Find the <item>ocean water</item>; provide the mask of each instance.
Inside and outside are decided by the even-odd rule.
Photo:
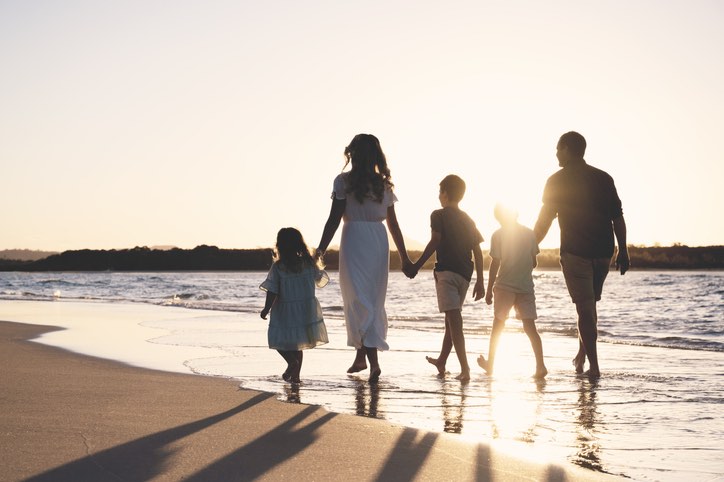
[[[137,333],[149,351],[124,350],[122,355],[107,347],[77,337],[69,341],[82,328],[71,328],[64,341],[47,341],[74,350],[144,366],[236,378],[242,387],[273,392],[283,401],[321,405],[332,411],[382,419],[406,426],[453,433],[470,440],[491,443],[529,457],[568,461],[593,470],[644,480],[712,480],[724,478],[724,421],[721,415],[724,399],[724,272],[631,271],[624,276],[610,272],[599,307],[600,357],[603,376],[596,381],[574,375],[570,361],[577,348],[574,312],[559,271],[535,271],[538,319],[549,375],[542,383],[531,379],[535,360],[518,321],[510,320],[502,338],[494,378],[475,368],[471,382],[463,385],[453,377],[460,368],[453,354],[447,364],[451,375],[440,379],[423,357],[437,354],[442,337],[443,316],[437,312],[431,272],[422,272],[413,280],[392,272],[388,290],[389,342],[392,350],[379,354],[384,373],[378,386],[369,386],[365,374],[345,375],[354,353],[346,344],[340,292],[335,271],[330,273],[331,283],[318,293],[330,335],[330,344],[306,352],[301,386],[286,385],[278,375],[285,369],[280,357],[266,346],[266,323],[258,317],[265,296],[258,288],[266,273],[0,273],[0,312],[0,319],[13,320],[13,302],[30,301],[40,323],[63,307],[73,307],[68,316],[79,316],[78,305],[92,310],[84,326],[110,330],[111,320],[122,320],[118,330],[132,332],[121,323],[131,323],[152,331]],[[468,355],[473,368],[478,353],[486,353],[493,308],[469,298],[463,309]],[[180,355],[177,364],[161,364],[152,354],[173,348]],[[146,307],[141,317],[123,316],[128,305]]]

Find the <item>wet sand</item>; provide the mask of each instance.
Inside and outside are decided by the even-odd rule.
[[[287,478],[307,480],[614,480],[618,478],[568,465],[545,464],[517,458],[480,443],[474,443],[449,435],[399,426],[380,420],[328,412],[320,407],[279,402],[273,394],[239,389],[238,383],[228,379],[166,372],[133,367],[116,362],[72,353],[65,350],[27,341],[56,327],[0,322],[0,359],[3,369],[0,403],[0,452],[5,462],[0,466],[0,480],[98,481],[103,480],[277,480]]]

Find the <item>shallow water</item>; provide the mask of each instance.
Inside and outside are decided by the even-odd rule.
[[[392,322],[388,341],[392,350],[381,354],[383,373],[379,386],[369,386],[365,373],[351,376],[344,373],[354,354],[346,345],[337,283],[319,291],[332,343],[306,352],[301,387],[291,387],[278,376],[284,368],[282,358],[266,347],[266,323],[256,314],[264,299],[257,287],[264,273],[161,273],[0,274],[0,297],[15,299],[57,299],[52,303],[0,301],[0,319],[70,325],[70,331],[49,333],[42,341],[78,351],[150,367],[238,378],[243,387],[275,392],[281,400],[321,405],[333,411],[385,419],[401,425],[454,433],[469,440],[492,443],[526,457],[569,461],[594,470],[645,480],[709,480],[724,476],[724,423],[720,415],[724,390],[723,273],[632,272],[623,277],[611,272],[600,308],[602,378],[596,382],[573,375],[570,360],[576,349],[573,310],[558,272],[542,272],[536,278],[540,325],[549,375],[543,383],[529,378],[535,368],[531,350],[518,322],[509,321],[509,330],[503,335],[493,379],[476,368],[468,385],[453,379],[459,367],[453,354],[447,367],[453,374],[440,380],[423,356],[437,354],[442,336],[442,317],[434,312],[434,295],[428,273],[411,282],[394,273],[390,279],[388,310]],[[492,309],[478,302],[464,307],[468,353],[472,366],[477,353],[486,352]],[[97,342],[99,335],[109,340],[106,346]],[[179,305],[208,309],[187,310]]]

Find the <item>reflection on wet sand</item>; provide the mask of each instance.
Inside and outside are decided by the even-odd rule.
[[[596,436],[596,432],[600,432],[603,428],[597,406],[597,394],[598,382],[595,380],[590,380],[586,377],[580,377],[578,391],[578,401],[577,405],[579,410],[576,426],[577,430],[577,451],[572,460],[577,465],[598,471],[604,471],[601,461],[601,448]]]
[[[443,419],[444,423],[443,428],[444,432],[460,434],[463,428],[464,414],[466,395],[466,385],[461,385],[459,381],[455,380],[456,383],[444,382],[441,391],[441,404],[443,411]],[[454,388],[459,386],[459,389]]]
[[[360,380],[355,381],[355,399],[356,415],[374,418],[378,418],[378,408],[380,389],[378,384],[371,384],[364,380],[360,379]]]

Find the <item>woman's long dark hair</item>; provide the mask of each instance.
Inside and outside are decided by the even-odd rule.
[[[368,196],[378,202],[382,202],[386,187],[393,188],[390,171],[387,165],[386,158],[381,148],[379,140],[372,134],[357,134],[345,149],[344,154],[346,158],[345,168],[351,162],[352,167],[348,177],[347,192],[352,193],[361,204]]]
[[[301,233],[296,228],[287,227],[279,230],[277,237],[275,255],[275,259],[282,264],[287,271],[298,273],[306,266],[315,266],[315,262],[309,251]]]

